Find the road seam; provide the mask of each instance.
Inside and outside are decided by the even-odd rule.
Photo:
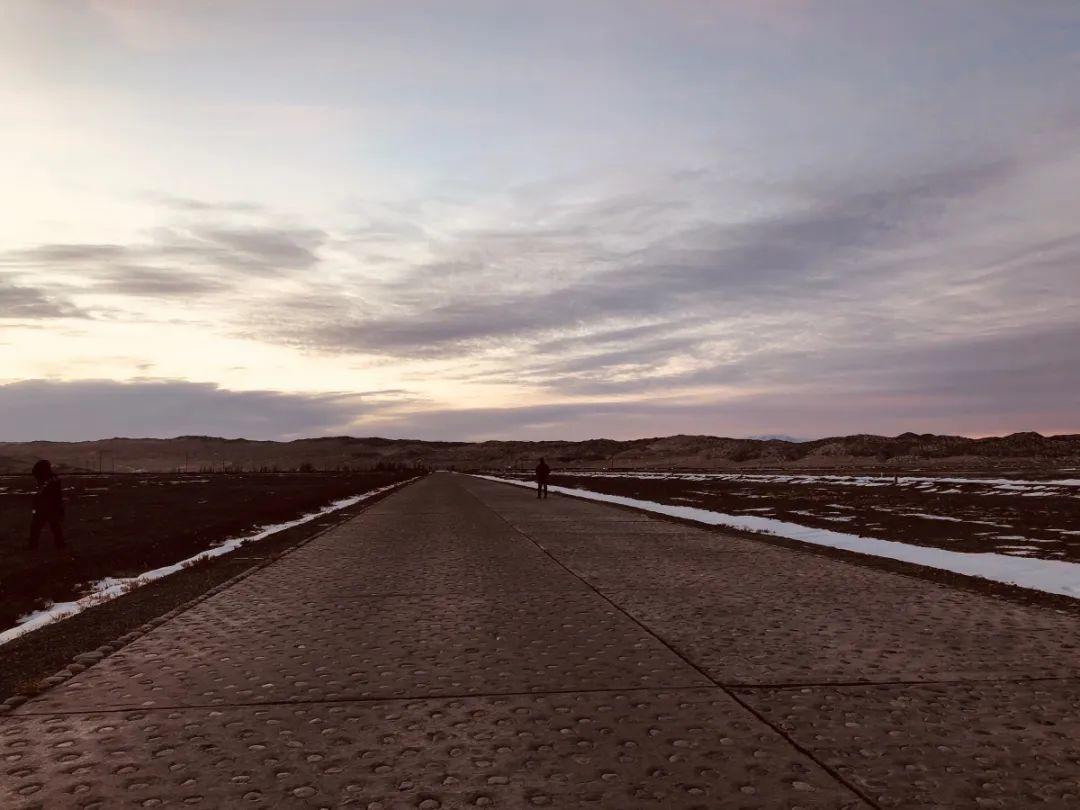
[[[634,623],[674,655],[725,694],[784,740],[795,749],[817,765],[837,782],[846,788],[870,807],[880,810],[880,806],[856,786],[852,784],[833,768],[821,760],[809,750],[796,741],[782,729],[771,722],[723,684],[719,682],[654,631],[600,591],[556,557],[529,534],[514,524],[501,513],[468,488],[463,488],[476,500],[503,520],[506,524],[536,547],[569,574],[577,579],[598,596]]]
[[[194,711],[255,708],[281,706],[332,705],[407,702],[556,696],[563,695],[652,693],[723,692],[723,688],[713,684],[696,684],[698,685],[614,688],[581,688],[556,690],[407,695],[394,695],[379,697],[368,697],[318,698],[239,703],[156,706],[143,707],[135,706],[35,712],[22,712],[5,720],[16,720],[26,717],[40,718],[136,712],[179,711]]]
[[[1035,683],[1060,682],[1066,683],[1080,681],[1080,676],[1043,676],[1027,677],[1022,676],[1011,678],[915,680],[818,682],[784,682],[775,684],[756,682],[716,682],[721,686],[746,690],[785,690],[805,688],[853,688],[874,687],[954,685],[1020,684]]]

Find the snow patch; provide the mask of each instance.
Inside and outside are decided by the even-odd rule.
[[[903,516],[950,522],[962,523],[966,523],[1004,528],[1009,528],[1009,524],[1004,524],[987,521],[924,513],[912,512],[900,512],[899,514]]]

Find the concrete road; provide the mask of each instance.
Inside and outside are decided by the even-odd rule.
[[[113,807],[619,808],[1079,807],[1080,796],[1080,628],[1074,618],[1052,610],[1024,607],[905,576],[654,519],[637,513],[563,497],[540,502],[527,490],[457,475],[435,474],[376,504],[365,513],[154,629],[91,668],[0,719],[0,807]]]

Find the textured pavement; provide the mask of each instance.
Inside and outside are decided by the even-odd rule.
[[[1050,609],[1021,606],[911,577],[662,521],[621,509],[555,496],[541,503],[527,490],[458,475],[436,474],[393,494],[357,517],[150,631],[89,669],[0,719],[0,808],[119,807],[616,808],[1080,807],[1080,628],[1074,617]]]

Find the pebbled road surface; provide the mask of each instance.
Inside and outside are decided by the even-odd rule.
[[[930,582],[670,523],[624,510],[562,497],[540,502],[527,490],[456,475],[438,473],[400,491],[349,522],[154,629],[74,678],[0,718],[0,806],[16,808],[217,807],[502,808],[652,808],[1080,807],[1080,628],[1071,616],[950,589]]]

